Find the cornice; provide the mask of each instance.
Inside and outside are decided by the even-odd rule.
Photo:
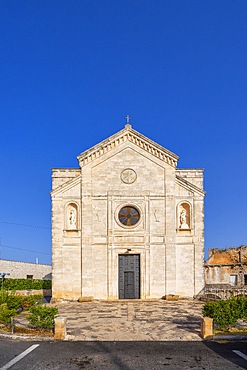
[[[81,167],[89,163],[122,144],[123,143],[128,141],[136,145],[144,150],[150,154],[172,166],[172,167],[176,167],[179,157],[148,138],[136,131],[132,129],[131,125],[126,125],[124,129],[115,134],[86,151],[80,154],[77,158],[81,166]]]

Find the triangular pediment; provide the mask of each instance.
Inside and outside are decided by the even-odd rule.
[[[67,191],[73,188],[78,185],[80,185],[81,181],[81,177],[80,175],[66,182],[50,192],[50,193],[52,197],[56,195]]]
[[[130,142],[135,145],[152,155],[170,165],[176,168],[179,157],[173,153],[133,129],[131,125],[127,124],[124,129],[109,137],[93,147],[80,154],[77,158],[81,167],[100,157],[124,143],[126,142]]]
[[[176,183],[180,186],[187,190],[197,194],[205,196],[206,192],[190,182],[181,177],[177,175],[176,176]]]

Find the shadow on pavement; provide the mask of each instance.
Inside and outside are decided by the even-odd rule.
[[[44,296],[42,299],[42,303],[46,304],[50,303],[52,297],[50,296]]]
[[[232,351],[235,350],[242,352],[246,357],[247,349],[247,341],[237,341],[239,342],[222,340],[219,341],[204,341],[202,342],[205,346],[206,347],[211,350],[218,355],[224,358],[243,369],[247,369],[247,360],[244,359]]]

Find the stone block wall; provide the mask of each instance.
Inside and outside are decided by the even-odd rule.
[[[52,271],[51,265],[39,264],[30,263],[7,260],[0,260],[0,272],[6,272],[10,273],[10,277],[9,275],[8,278],[19,278],[17,279],[23,278],[27,278],[27,275],[31,275],[34,279],[51,280],[52,275],[51,274],[51,269]]]

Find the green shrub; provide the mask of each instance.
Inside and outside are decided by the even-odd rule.
[[[217,329],[224,330],[228,329],[233,326],[237,323],[238,319],[247,319],[247,298],[243,296],[237,298],[233,297],[226,300],[220,300],[213,302],[208,302],[204,305],[202,310],[203,316],[209,317],[213,319]]]
[[[0,305],[0,322],[4,324],[10,324],[11,320],[11,317],[15,317],[17,315],[17,311],[14,309],[9,309],[7,305],[7,303],[4,303]]]
[[[238,303],[239,316],[241,317],[238,317],[244,320],[247,320],[247,297],[245,296],[240,296],[236,298],[236,299]]]
[[[4,289],[11,290],[34,290],[47,289],[51,289],[51,280],[31,279],[8,279],[10,278],[4,280]]]
[[[5,290],[0,293],[0,304],[2,304],[6,303],[9,309],[13,309],[17,310],[20,307],[24,309],[27,309],[32,306],[43,303],[42,302],[43,295],[39,295],[21,296],[12,291],[10,292]]]
[[[21,299],[21,305],[23,309],[28,309],[33,306],[39,304],[41,304],[43,295],[31,295],[29,296],[22,296]]]
[[[3,290],[0,295],[0,304],[6,303],[7,301],[8,295],[9,297],[9,292],[8,292],[4,290]]]
[[[21,304],[22,302],[21,297],[12,293],[8,295],[7,300],[6,302],[9,309],[13,309],[17,310],[20,306],[21,308]]]
[[[54,325],[54,318],[58,313],[58,309],[55,307],[48,307],[44,305],[39,305],[41,306],[34,306],[30,308],[30,310],[31,314],[27,316],[27,320],[33,325],[40,329],[52,329]]]
[[[21,297],[14,292],[2,291],[0,295],[0,304],[2,304],[6,303],[8,307],[8,309],[13,309],[17,310],[20,306],[21,308]]]

